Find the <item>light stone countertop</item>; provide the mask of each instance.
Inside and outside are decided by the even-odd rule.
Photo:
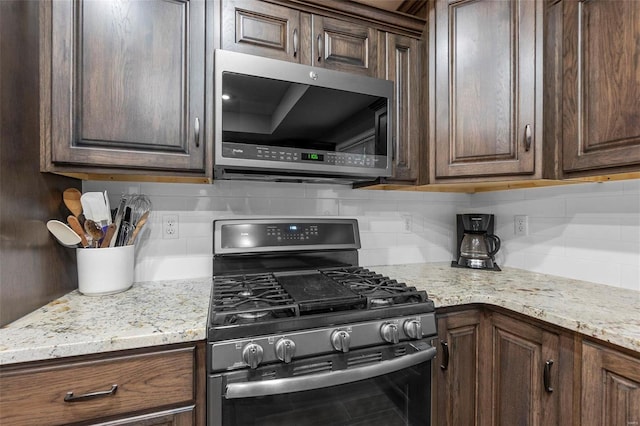
[[[128,349],[202,340],[206,339],[206,329],[212,278],[135,283],[128,291],[112,295],[98,296],[84,296],[75,290],[0,329],[0,365]]]
[[[208,308],[212,283],[211,277],[202,279],[136,283],[125,292],[110,296],[88,297],[74,291],[0,329],[0,365],[175,343],[205,340]],[[498,272],[451,268],[448,263],[372,266],[371,270],[425,290],[438,307],[479,303],[503,307],[640,353],[640,292],[509,268]]]
[[[412,264],[388,266],[375,266],[370,269],[426,291],[437,307],[442,307],[477,303],[498,306],[635,351],[640,353],[640,292],[636,291],[505,267],[499,272],[458,268],[452,268],[448,262],[427,264]]]

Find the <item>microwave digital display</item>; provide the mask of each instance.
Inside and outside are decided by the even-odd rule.
[[[301,153],[301,156],[302,160],[319,161],[324,161],[324,156],[323,154],[311,153]]]

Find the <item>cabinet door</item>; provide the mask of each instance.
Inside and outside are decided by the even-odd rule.
[[[438,316],[438,334],[440,345],[437,359],[433,363],[434,394],[433,415],[434,425],[465,426],[478,424],[480,403],[478,397],[478,391],[481,381],[479,363],[481,313],[476,310]]]
[[[375,77],[377,72],[377,58],[376,31],[368,26],[352,22],[343,21],[337,19],[312,15],[311,65]]]
[[[559,336],[537,327],[494,312],[491,318],[491,363],[492,369],[491,388],[491,402],[490,425],[558,425],[558,403],[559,393],[552,388],[558,383],[558,374]]]
[[[536,41],[541,38],[537,23],[541,22],[542,10],[540,2],[527,0],[501,1],[483,1],[436,0],[435,8],[435,178],[442,178],[531,174],[535,171],[534,146],[536,142],[536,108],[539,96],[536,90],[537,75],[541,73],[536,60]]]
[[[420,156],[420,95],[421,91],[420,78],[420,44],[418,40],[403,36],[387,33],[385,39],[386,43],[386,61],[381,61],[385,71],[380,74],[382,78],[394,81],[393,118],[393,176],[387,180],[413,183],[417,181]]]
[[[563,74],[563,167],[565,171],[576,171],[619,166],[640,165],[640,2],[634,0],[612,1],[571,1],[564,1]]]
[[[582,347],[582,406],[581,425],[585,426],[608,425],[616,425],[627,426],[640,424],[640,359],[627,356],[613,350],[604,348],[585,342]]]
[[[221,2],[222,8],[222,36],[221,45],[223,49],[294,62],[300,62],[300,12],[293,9],[256,0],[225,0]]]
[[[130,168],[204,171],[204,104],[204,63],[205,53],[204,0],[110,1],[61,1],[51,2],[51,83],[50,104],[51,159],[52,163]]]

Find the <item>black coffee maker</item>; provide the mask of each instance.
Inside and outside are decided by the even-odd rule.
[[[487,269],[501,271],[495,261],[495,255],[500,248],[500,240],[494,233],[494,215],[490,214],[457,214],[457,260],[452,261],[452,266],[457,267],[465,267],[477,269]]]

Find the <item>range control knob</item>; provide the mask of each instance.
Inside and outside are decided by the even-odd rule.
[[[334,349],[341,352],[345,353],[349,352],[350,341],[350,337],[349,333],[343,330],[335,330],[331,336],[331,342]]]
[[[382,325],[380,330],[381,336],[384,341],[395,344],[399,342],[399,331],[397,325],[392,323],[386,323]]]
[[[403,326],[405,334],[412,339],[418,339],[422,338],[422,330],[420,320],[409,320],[405,321]]]
[[[242,360],[252,369],[256,369],[263,359],[263,348],[259,344],[253,343],[247,343],[242,350]]]
[[[287,338],[280,338],[276,343],[275,347],[276,357],[280,360],[286,363],[290,363],[292,358],[295,353],[296,347],[295,343],[291,340]]]

